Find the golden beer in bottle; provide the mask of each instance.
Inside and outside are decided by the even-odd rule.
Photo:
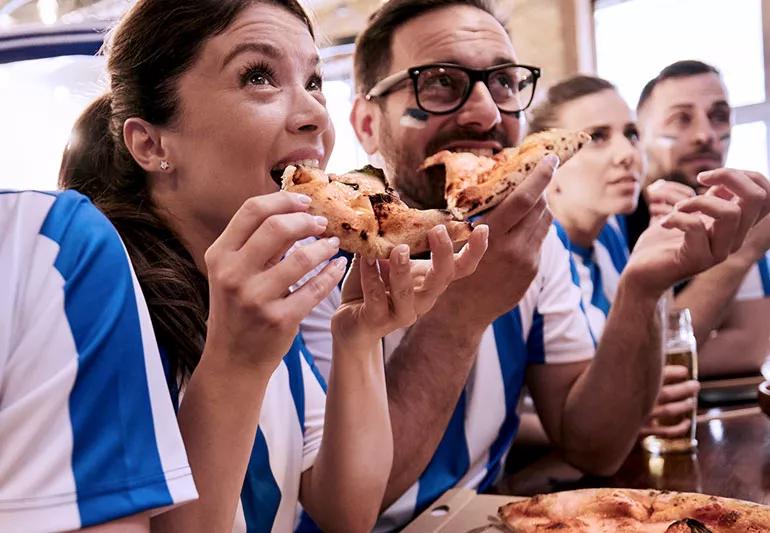
[[[683,365],[688,371],[688,379],[697,379],[698,377],[696,341],[692,327],[691,317],[688,309],[669,310],[665,315],[664,326],[665,365]],[[653,419],[653,426],[673,426],[681,423],[684,418],[690,419],[688,435],[678,438],[666,438],[654,436],[648,436],[642,442],[643,447],[650,453],[657,454],[680,452],[689,452],[697,447],[696,428],[697,400],[691,412],[684,417],[680,416],[663,416]]]

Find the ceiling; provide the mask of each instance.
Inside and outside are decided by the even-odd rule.
[[[53,26],[59,24],[81,23],[96,19],[101,20],[111,20],[117,18],[133,2],[129,0],[0,0],[0,32],[17,30],[22,27],[31,25]],[[350,41],[363,26],[369,14],[385,0],[299,0],[314,15],[318,35],[329,44]]]

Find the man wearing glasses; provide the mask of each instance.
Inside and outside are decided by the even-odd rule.
[[[543,193],[558,162],[546,158],[506,200],[481,218],[490,228],[489,247],[475,274],[453,283],[434,308],[411,328],[385,339],[387,377],[395,456],[378,531],[400,528],[450,487],[462,486],[486,490],[496,481],[518,427],[517,405],[523,383],[527,384],[548,435],[570,462],[589,472],[608,475],[618,468],[633,444],[659,390],[662,361],[660,335],[655,312],[660,294],[680,277],[714,263],[710,253],[683,253],[681,234],[659,228],[668,245],[630,262],[600,344],[595,346],[580,306],[580,293],[572,278],[569,254],[553,228]],[[540,70],[519,64],[504,26],[484,0],[390,0],[374,15],[356,43],[355,74],[358,93],[350,119],[365,150],[382,164],[390,183],[407,203],[420,208],[443,207],[443,178],[416,172],[424,158],[444,148],[490,154],[520,142],[522,112],[531,102]],[[717,229],[728,223],[735,227],[743,212],[737,207],[714,213]],[[328,369],[328,361],[319,361],[319,367]],[[723,255],[725,244],[715,247]]]

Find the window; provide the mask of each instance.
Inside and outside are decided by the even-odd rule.
[[[666,65],[682,59],[697,59],[714,65],[722,72],[737,118],[727,164],[739,168],[755,169],[767,175],[768,163],[767,125],[770,120],[770,105],[765,74],[765,59],[770,41],[770,35],[763,32],[763,18],[769,18],[765,12],[770,6],[760,0],[596,0],[595,22],[597,69],[599,75],[612,81],[632,107],[637,103],[642,87]]]

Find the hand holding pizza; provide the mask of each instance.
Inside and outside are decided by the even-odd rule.
[[[298,240],[319,235],[325,230],[326,220],[308,214],[309,198],[293,193],[279,192],[249,199],[240,208],[221,235],[206,251],[205,260],[209,283],[210,307],[205,352],[227,355],[241,364],[263,368],[269,375],[289,349],[301,321],[319,302],[325,298],[342,278],[345,266],[344,260],[331,261],[294,293],[289,288],[335,255],[339,248],[339,239],[321,239],[284,257],[289,248]]]
[[[488,229],[484,225],[475,228],[468,242],[459,253],[454,254],[451,240],[444,226],[436,226],[428,234],[433,260],[410,260],[408,246],[400,245],[393,249],[387,262],[356,256],[343,284],[342,293],[342,303],[332,319],[332,330],[336,343],[342,339],[362,347],[374,343],[394,330],[412,325],[419,316],[430,310],[438,298],[454,280],[470,275],[474,272],[486,249]]]

